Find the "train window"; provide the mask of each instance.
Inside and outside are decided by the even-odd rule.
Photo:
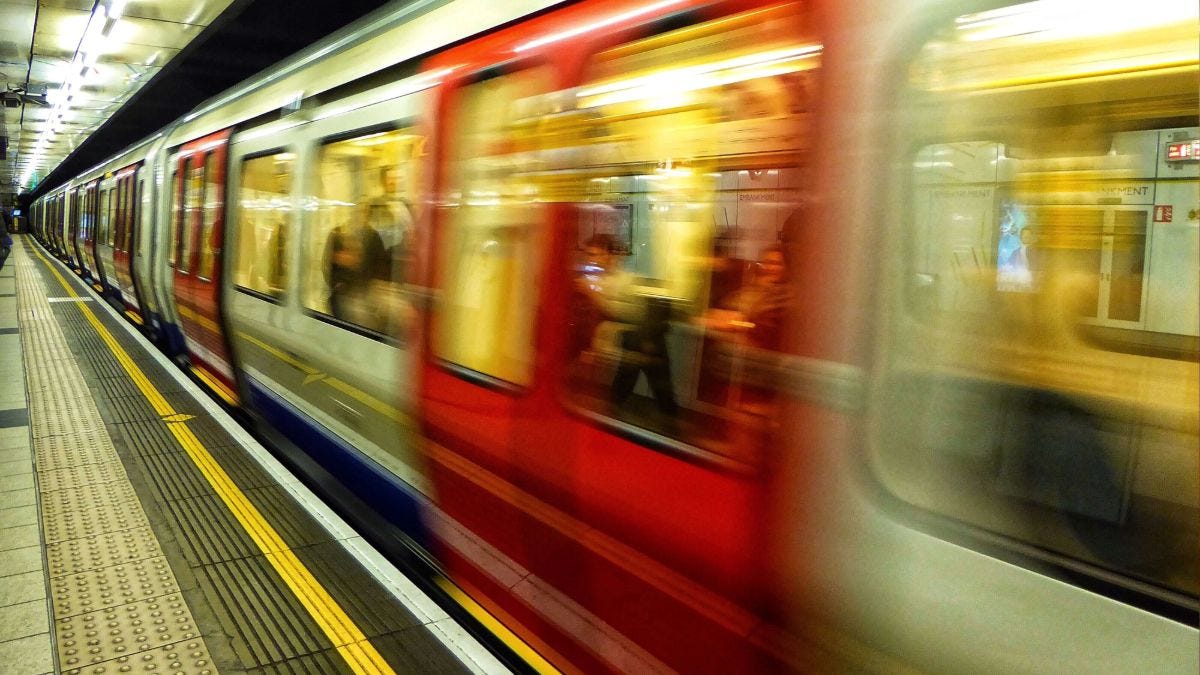
[[[124,214],[124,204],[125,196],[123,188],[123,181],[119,179],[113,182],[111,201],[112,203],[112,215],[111,238],[114,251],[120,248],[119,244],[123,239],[124,224],[123,222]]]
[[[1200,262],[1198,164],[1171,159],[1171,149],[1196,141],[1197,8],[1196,3],[1157,3],[1133,13],[1100,7],[1086,22],[1062,21],[1064,3],[1045,0],[959,18],[918,52],[899,113],[896,147],[917,149],[894,164],[906,166],[908,209],[895,251],[903,251],[879,378],[873,461],[884,486],[912,505],[948,516],[1090,569],[1194,607],[1200,574],[1196,552],[1200,542],[1200,410]]]
[[[209,152],[206,156],[204,164],[204,184],[201,209],[201,225],[198,242],[199,254],[199,262],[196,276],[209,281],[213,278],[215,270],[216,251],[214,229],[223,208],[218,161],[218,154]]]
[[[234,283],[240,288],[277,300],[283,297],[288,283],[287,266],[287,255],[292,208],[291,189],[294,153],[275,151],[271,153],[244,159],[242,163],[235,230],[237,245],[233,274]]]
[[[809,105],[822,50],[796,6],[781,6],[669,32],[604,51],[592,59],[569,112],[547,100],[539,123],[545,137],[563,147],[546,149],[547,162],[561,161],[562,175],[539,171],[540,180],[569,185],[564,198],[577,203],[572,264],[567,396],[577,409],[605,421],[640,430],[639,434],[727,467],[753,471],[762,465],[778,399],[778,361],[793,294],[789,280],[791,229],[800,226],[804,158],[810,124]]]
[[[111,190],[103,189],[100,192],[99,219],[96,236],[98,244],[105,245],[109,244],[109,232],[111,228],[111,213],[110,208],[111,194]]]
[[[415,213],[418,161],[424,142],[411,128],[369,130],[325,142],[319,150],[316,215],[304,245],[307,272],[304,282],[303,305],[310,310],[378,335],[400,336],[405,318],[410,315],[403,289],[412,241]]]
[[[126,250],[126,234],[128,231],[128,187],[124,178],[119,178],[116,184],[117,206],[115,210],[116,216],[116,224],[114,238],[114,249],[123,251]]]
[[[194,156],[187,163],[184,199],[181,208],[179,270],[186,275],[194,270],[194,254],[199,234],[198,229],[204,191],[204,165]]]
[[[543,209],[537,183],[527,178],[529,152],[537,141],[536,130],[520,123],[528,114],[520,102],[550,89],[550,69],[541,67],[493,77],[467,86],[458,92],[458,104],[454,118],[447,200],[454,206],[442,235],[440,266],[441,299],[436,309],[433,350],[438,357],[476,373],[518,385],[527,384],[532,376],[534,312],[538,293],[538,255]]]

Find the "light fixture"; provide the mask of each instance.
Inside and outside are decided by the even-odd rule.
[[[95,72],[98,59],[106,50],[113,28],[123,13],[128,0],[96,0],[69,67],[61,85],[47,94],[47,102],[51,104],[47,125],[39,135],[34,154],[21,182],[26,186],[43,157],[50,139],[62,131],[76,93],[91,74]]]

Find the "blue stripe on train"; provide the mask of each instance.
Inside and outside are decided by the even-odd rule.
[[[274,427],[305,452],[373,509],[406,532],[418,545],[427,546],[429,541],[420,513],[419,500],[413,488],[364,455],[358,450],[247,374],[246,379],[249,386],[252,406]]]

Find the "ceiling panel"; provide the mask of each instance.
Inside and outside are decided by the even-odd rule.
[[[205,26],[197,24],[178,23],[126,17],[119,22],[113,31],[112,38],[117,45],[137,45],[172,48],[178,50],[185,46],[201,32]],[[118,51],[123,47],[118,47],[112,51]]]
[[[0,72],[6,98],[19,107],[3,107],[1,134],[9,138],[9,151],[0,161],[0,205],[8,205],[26,170],[32,167],[37,178],[43,177],[123,106],[130,96],[154,77],[231,4],[231,0],[133,0],[126,5],[122,16],[112,25],[101,55],[76,92],[62,119],[51,130],[52,101],[46,101],[44,93],[57,91],[70,73],[72,63],[94,9],[110,0],[42,0],[0,0]],[[96,20],[103,21],[106,16],[101,9]]]

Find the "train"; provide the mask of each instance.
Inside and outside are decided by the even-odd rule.
[[[1196,672],[1200,541],[1200,137],[1196,2],[1080,3],[1069,0],[925,0],[903,3],[815,0],[451,0],[392,5],[216,97],[102,164],[36,197],[33,234],[229,407],[242,411],[357,496],[553,669],[569,672],[787,672],[831,670],[967,672]]]

